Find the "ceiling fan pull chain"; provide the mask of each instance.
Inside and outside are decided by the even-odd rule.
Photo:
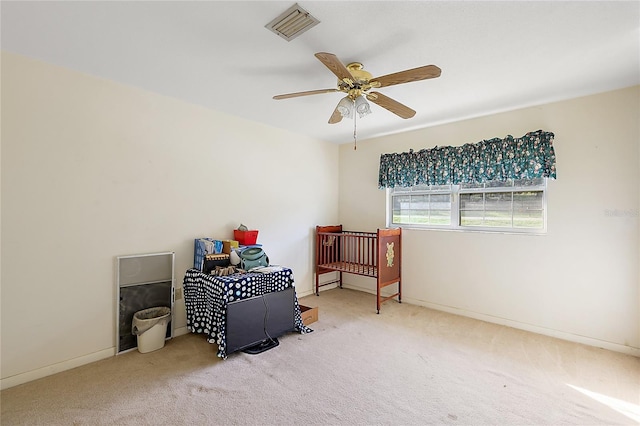
[[[355,114],[353,115],[354,125],[354,131],[353,135],[354,141],[354,150],[358,149],[357,148],[357,135],[356,131],[357,129],[356,125],[357,117],[356,119],[357,114]]]

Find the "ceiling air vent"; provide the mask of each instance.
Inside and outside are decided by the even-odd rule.
[[[320,21],[315,18],[297,4],[295,4],[268,24],[264,26],[289,42],[319,23]]]

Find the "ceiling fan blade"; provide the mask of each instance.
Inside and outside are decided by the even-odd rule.
[[[308,91],[292,93],[279,95],[274,96],[273,99],[279,100],[281,99],[285,99],[304,96],[311,95],[327,93],[336,92],[340,90],[333,88],[331,89],[323,89]]]
[[[341,113],[339,112],[337,107],[336,107],[331,116],[328,122],[330,124],[335,124],[341,121],[343,117]]]
[[[381,85],[374,85],[374,87],[382,87],[423,80],[433,78],[438,78],[441,74],[441,69],[433,64],[425,66],[407,70],[394,73],[371,79],[371,83],[376,82]]]
[[[346,67],[334,54],[321,52],[315,54],[316,57],[332,72],[341,80],[347,79],[353,82],[354,78],[350,72]]]
[[[404,119],[412,118],[416,113],[416,111],[378,92],[372,92],[366,95],[367,99],[384,108]]]

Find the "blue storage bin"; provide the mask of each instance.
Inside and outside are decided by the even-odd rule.
[[[222,253],[223,249],[223,241],[204,237],[206,238],[201,238],[195,239],[194,246],[194,269],[202,270],[204,265],[205,256],[208,254],[217,254]]]

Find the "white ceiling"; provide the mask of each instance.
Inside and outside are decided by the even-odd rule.
[[[272,100],[278,94],[335,87],[336,78],[313,54],[317,52],[332,52],[345,63],[361,62],[375,77],[432,63],[442,68],[442,77],[378,89],[384,94],[418,111],[415,117],[405,120],[373,104],[373,114],[358,120],[358,140],[640,84],[640,2],[636,1],[529,1],[299,1],[321,23],[289,43],[266,29],[265,25],[296,2],[292,1],[186,1],[72,2],[68,1],[0,2],[2,49],[98,76],[327,141],[346,143],[353,141],[353,120],[345,119],[331,126],[327,122],[342,93],[330,93],[283,100]]]

